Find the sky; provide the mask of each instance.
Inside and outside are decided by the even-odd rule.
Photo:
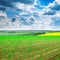
[[[60,30],[60,0],[0,0],[0,30]]]

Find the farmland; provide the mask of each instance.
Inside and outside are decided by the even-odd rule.
[[[42,36],[60,36],[60,32],[49,32],[51,33],[42,34]]]
[[[60,60],[60,37],[58,36],[26,36],[12,35],[0,35],[0,60]]]

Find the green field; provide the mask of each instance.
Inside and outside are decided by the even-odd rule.
[[[4,35],[6,36],[2,35],[0,37],[0,60],[60,60],[60,36],[18,36],[14,35],[16,36],[12,35]]]

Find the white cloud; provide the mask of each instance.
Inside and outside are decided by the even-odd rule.
[[[8,27],[9,23],[8,25],[9,20],[5,12],[0,11],[0,28],[4,28]]]
[[[59,12],[58,10],[54,16],[56,16],[60,17],[60,10]]]
[[[27,22],[31,21],[29,19],[33,17],[34,21],[32,25],[28,26],[29,25],[25,25],[21,23],[18,23],[18,24],[20,28],[20,30],[24,30],[22,29],[27,30],[44,30],[44,29],[46,30],[49,29],[47,30],[51,29],[51,25],[50,27],[51,21],[51,16],[47,15],[40,15],[37,13],[35,17],[32,13],[32,16],[26,17],[28,18],[26,19],[30,21],[25,21]],[[18,20],[20,17],[21,19],[21,14],[23,16],[23,14],[26,14],[26,12],[24,13],[19,14]],[[16,22],[15,26],[17,24]],[[24,18],[26,16],[23,17]],[[20,22],[21,22],[21,21],[20,20]]]
[[[59,4],[60,4],[60,0],[54,0]]]
[[[15,4],[15,7],[18,9],[22,9],[22,11],[26,11],[24,10],[29,11],[31,10],[32,7],[33,9],[33,5],[26,5],[19,2]]]
[[[34,5],[37,5],[37,0],[35,0],[34,4],[31,5],[25,5],[25,4],[20,3],[19,2],[15,4],[15,7],[22,10],[23,12],[20,12],[19,15],[16,16],[15,19],[17,20],[15,22],[11,22],[11,20],[7,16],[5,12],[3,13],[3,12],[0,12],[0,16],[4,16],[5,18],[3,18],[3,20],[0,19],[1,22],[0,25],[4,26],[5,28],[2,28],[4,30],[5,29],[5,30],[57,30],[60,29],[59,27],[52,26],[51,24],[52,23],[52,19],[53,17],[58,16],[60,17],[60,11],[57,11],[56,14],[51,16],[51,15],[43,15],[43,13],[48,12],[48,11],[51,11],[51,9],[49,7],[54,6],[56,4],[53,2],[53,3],[51,3],[48,6],[41,6],[44,7],[42,10],[41,9],[39,10],[34,7]],[[26,18],[26,22],[29,23],[31,18],[33,18],[34,20],[33,24],[32,24],[28,26],[28,25],[22,24],[21,18],[22,18],[22,16],[23,16],[23,18]],[[26,16],[23,16],[25,14],[30,15],[26,17]],[[59,0],[56,0],[59,3],[60,1]],[[8,25],[5,23],[8,22]],[[5,26],[5,25],[7,25]],[[40,4],[40,3],[39,4]],[[24,21],[23,22],[24,22]],[[1,28],[0,29],[1,29]]]

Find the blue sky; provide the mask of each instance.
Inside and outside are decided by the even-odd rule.
[[[8,29],[15,30],[13,29],[22,30],[60,30],[60,0],[0,0],[0,29]]]

